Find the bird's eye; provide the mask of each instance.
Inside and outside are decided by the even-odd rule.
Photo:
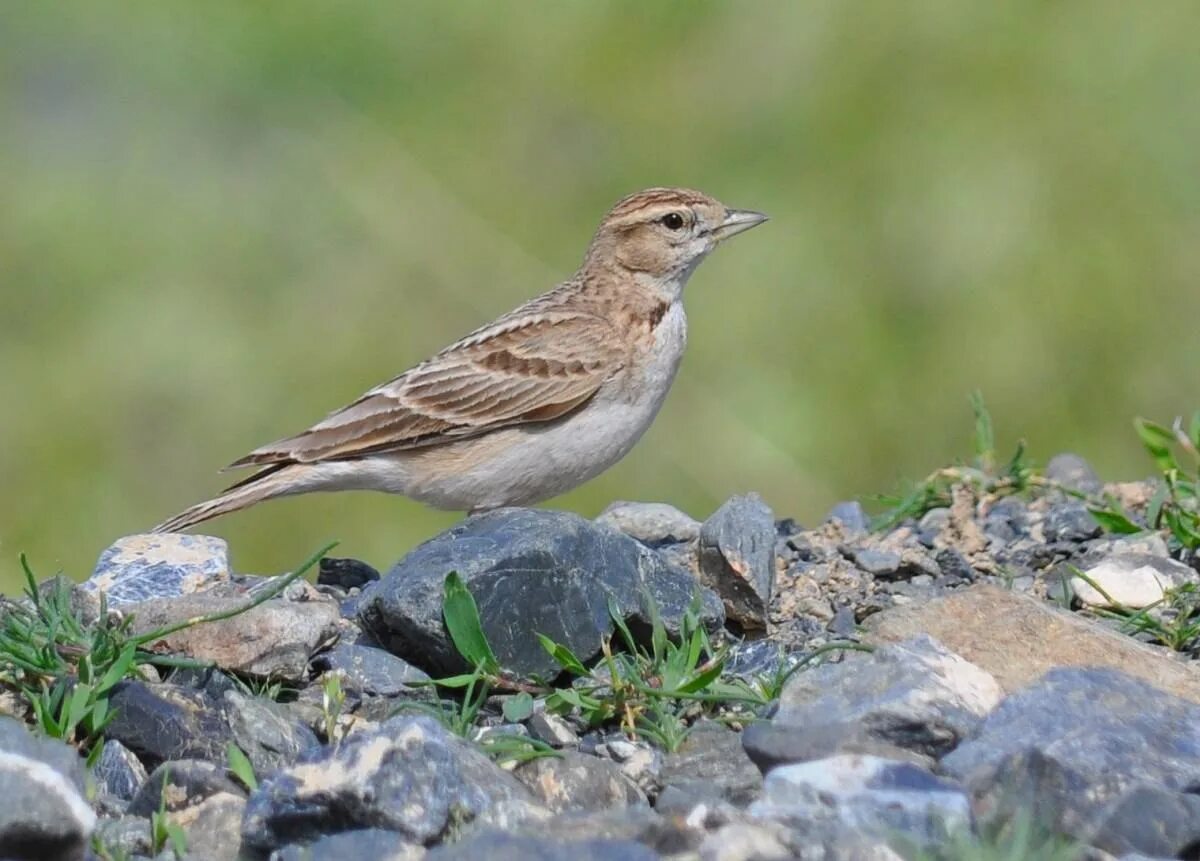
[[[684,217],[679,212],[671,212],[662,217],[661,222],[664,226],[670,230],[675,231],[682,229],[685,223]]]

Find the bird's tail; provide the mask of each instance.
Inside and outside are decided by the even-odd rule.
[[[179,532],[216,517],[246,508],[259,502],[288,493],[292,485],[287,464],[275,464],[250,476],[227,489],[218,496],[190,507],[154,527],[152,533]]]

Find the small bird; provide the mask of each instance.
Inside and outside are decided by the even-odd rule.
[[[678,188],[651,188],[621,199],[602,220],[575,275],[333,413],[304,432],[258,448],[227,468],[260,467],[257,471],[214,498],[191,507],[155,527],[155,532],[175,532],[271,498],[320,491],[363,489],[401,494],[441,509],[475,512],[506,506],[526,506],[561,494],[595,477],[627,454],[656,417],[676,374],[687,342],[682,290],[697,266],[721,241],[763,223],[767,216],[754,211],[731,209],[701,192]]]

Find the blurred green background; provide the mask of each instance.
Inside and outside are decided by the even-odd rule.
[[[1005,448],[1024,435],[1037,458],[1077,449],[1107,477],[1137,477],[1149,471],[1129,425],[1135,413],[1166,419],[1200,405],[1200,12],[1193,2],[822,2],[736,3],[9,3],[0,15],[0,589],[15,589],[18,551],[28,552],[38,572],[84,576],[109,540],[144,528],[224,486],[215,470],[258,444],[289,434],[573,271],[600,215],[621,195],[647,185],[684,184],[771,214],[772,223],[721,249],[689,284],[691,346],[675,389],[655,427],[622,464],[553,505],[592,516],[614,499],[667,500],[702,518],[731,493],[758,489],[780,514],[815,521],[838,499],[889,489],[969,451],[969,390],[985,391]],[[278,501],[215,522],[241,571],[280,571],[328,540],[381,567],[456,518],[398,498],[345,493]]]

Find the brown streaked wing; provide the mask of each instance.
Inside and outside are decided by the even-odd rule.
[[[585,403],[623,363],[622,339],[607,320],[589,313],[560,311],[504,319],[473,334],[397,378],[370,391],[349,406],[333,413],[301,434],[262,447],[235,462],[231,467],[353,458],[369,454],[416,448],[481,435],[501,428],[559,418]]]

